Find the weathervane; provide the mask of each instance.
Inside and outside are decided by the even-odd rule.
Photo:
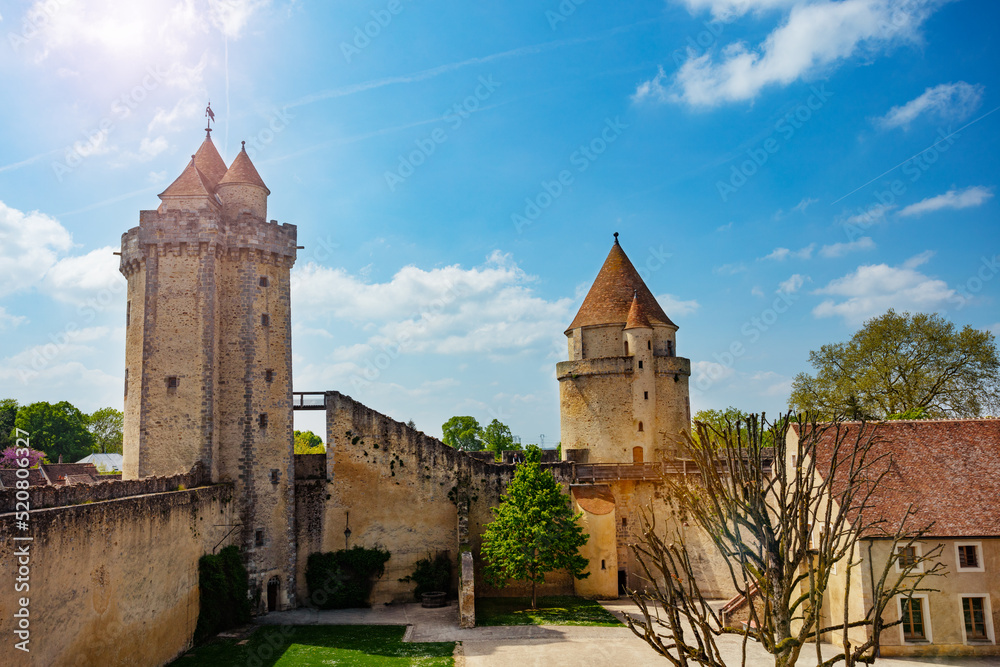
[[[207,119],[206,128],[206,136],[210,138],[211,127],[211,123],[215,121],[215,115],[211,108],[209,100],[209,102],[205,112],[205,115]]]

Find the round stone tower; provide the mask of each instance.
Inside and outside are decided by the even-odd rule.
[[[615,243],[575,318],[565,333],[568,338],[569,360],[556,364],[560,387],[561,444],[564,458],[593,463],[624,463],[658,461],[670,456],[675,436],[690,423],[688,388],[690,360],[676,356],[676,326],[666,315],[622,249],[615,233]]]
[[[179,177],[159,197],[162,203],[156,210],[140,212],[139,225],[122,235],[121,268],[128,281],[123,479],[185,473],[200,465],[214,482],[233,483],[240,511],[240,538],[253,584],[262,587],[276,577],[279,583],[279,607],[294,604],[294,478],[291,361],[290,270],[296,258],[296,226],[265,220],[268,190],[244,150],[228,169],[212,142],[210,132]]]

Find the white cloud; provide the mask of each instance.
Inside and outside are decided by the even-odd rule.
[[[72,236],[56,219],[36,211],[25,213],[9,207],[0,200],[0,298],[16,291],[29,288],[39,281],[56,262],[59,253],[67,251],[72,247]]]
[[[815,248],[814,243],[795,251],[782,247],[778,247],[765,257],[759,258],[761,260],[768,260],[783,261],[789,258],[802,259],[810,259]]]
[[[916,269],[928,261],[933,254],[929,251],[911,258],[899,266],[891,267],[885,264],[859,266],[854,272],[832,281],[814,293],[833,296],[812,309],[817,318],[839,316],[848,324],[855,325],[890,308],[923,312],[934,312],[948,305],[962,305],[967,300],[943,281],[928,276]]]
[[[483,266],[465,270],[457,265],[426,270],[411,265],[402,268],[386,283],[369,283],[340,269],[322,267],[311,263],[293,273],[292,290],[295,310],[310,319],[329,317],[373,325],[372,335],[365,344],[374,352],[387,349],[444,354],[479,353],[519,350],[556,338],[570,320],[572,300],[568,298],[550,302],[536,296],[529,285],[535,279],[521,270],[508,256],[495,251]]]
[[[756,12],[793,5],[801,0],[681,0],[692,13],[705,10],[710,10],[714,17],[725,20],[741,16],[751,11]]]
[[[670,294],[665,294],[656,297],[657,301],[665,312],[670,316],[674,316],[683,317],[694,313],[700,308],[700,304],[695,300],[682,300],[677,296]]]
[[[751,290],[751,293],[753,296],[762,297],[765,295],[762,289],[758,286],[754,286]]]
[[[710,386],[716,382],[732,377],[735,373],[735,369],[731,366],[709,361],[692,361],[691,365],[692,373],[691,384],[696,387],[705,387]]]
[[[227,36],[231,38],[238,38],[252,17],[254,13],[270,4],[270,0],[208,0],[212,22]]]
[[[722,275],[734,275],[747,270],[746,265],[742,263],[737,263],[725,264],[714,268],[712,272]]]
[[[807,276],[803,276],[799,274],[793,274],[787,279],[781,282],[776,292],[781,293],[789,294],[797,292],[803,285],[807,281],[811,282],[811,279]]]
[[[856,213],[847,217],[842,223],[846,226],[859,226],[863,228],[869,226],[882,222],[885,218],[888,212],[894,209],[896,205],[886,205],[880,203],[869,206],[867,209],[861,209]]]
[[[905,4],[888,0],[854,0],[784,3],[759,0],[752,2],[723,2],[719,0],[694,0],[688,6],[710,8],[714,11],[761,9],[791,4],[782,23],[757,47],[750,47],[744,42],[732,43],[722,48],[717,57],[714,49],[700,55],[689,49],[688,59],[680,68],[668,87],[662,67],[654,78],[639,85],[633,97],[637,103],[647,99],[682,102],[694,107],[709,107],[728,102],[751,100],[765,87],[777,85],[786,86],[799,79],[811,77],[858,53],[869,55],[880,51],[901,40],[914,39],[921,24],[939,4],[939,0],[914,0]]]
[[[717,227],[715,231],[718,232],[723,232],[731,230],[733,226],[733,222],[732,221],[724,225]]]
[[[843,256],[851,252],[857,251],[874,249],[876,245],[870,237],[862,237],[857,240],[845,243],[836,243],[823,246],[818,253],[823,257],[828,258],[835,258]]]
[[[10,328],[15,328],[23,323],[27,322],[27,318],[23,316],[18,316],[9,314],[4,307],[0,306],[0,332]]]
[[[963,81],[959,81],[927,88],[924,93],[904,105],[894,107],[883,117],[877,121],[884,128],[908,127],[910,123],[923,114],[935,115],[943,120],[961,121],[969,117],[980,105],[984,89],[983,85],[972,85]]]
[[[813,204],[818,203],[818,199],[805,197],[797,205],[793,207],[793,211],[805,212],[807,208]]]
[[[978,206],[993,197],[992,189],[981,186],[972,186],[960,191],[952,189],[943,194],[928,198],[914,204],[907,206],[900,211],[898,215],[902,217],[912,216],[944,209],[960,209]]]
[[[71,303],[80,303],[88,300],[97,300],[105,307],[123,300],[126,284],[125,278],[119,272],[120,259],[113,254],[119,249],[108,246],[91,251],[85,255],[63,258],[56,262],[45,275],[43,285],[48,293],[57,299]]]
[[[177,101],[171,109],[157,108],[152,119],[148,124],[147,131],[152,134],[156,131],[171,131],[177,129],[183,124],[187,124],[201,115],[204,111],[201,102],[190,96]]]

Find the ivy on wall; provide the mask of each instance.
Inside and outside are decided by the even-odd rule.
[[[356,546],[349,549],[323,553],[317,552],[310,554],[307,561],[306,580],[311,600],[321,609],[333,609],[363,607],[368,606],[368,599],[376,579],[382,576],[385,564],[390,557],[390,552],[380,548],[370,549]]]
[[[205,554],[199,560],[200,611],[195,632],[195,640],[200,641],[225,630],[245,625],[250,622],[251,612],[248,596],[249,578],[239,550],[236,546],[227,546],[217,554]]]

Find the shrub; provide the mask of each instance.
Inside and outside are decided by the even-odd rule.
[[[251,613],[248,596],[249,586],[249,578],[239,550],[236,546],[227,546],[216,555],[206,554],[199,559],[200,611],[195,632],[195,640],[199,641],[212,636],[224,630],[249,624]]]
[[[384,565],[391,555],[388,551],[378,548],[368,549],[356,545],[354,548],[325,553],[315,552],[309,555],[307,562],[306,580],[310,595],[310,599],[319,609],[332,609],[362,607],[368,606],[368,599],[375,581],[384,574]]]
[[[429,557],[417,561],[413,573],[404,578],[399,579],[400,582],[413,582],[417,584],[414,591],[414,595],[418,600],[421,594],[427,592],[449,592],[451,585],[451,571],[452,563],[446,551],[433,558]]]

